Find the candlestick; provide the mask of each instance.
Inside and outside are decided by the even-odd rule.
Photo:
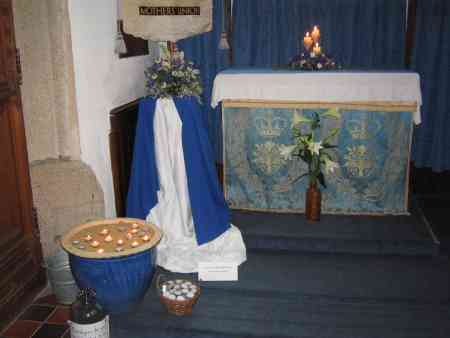
[[[318,27],[319,26],[314,26],[312,33],[311,31],[311,36],[315,44],[316,43],[319,41],[320,37],[320,31]]]
[[[317,55],[318,57],[321,53],[321,47],[320,47],[318,42],[316,42],[315,46],[313,48],[313,53]]]
[[[311,47],[313,44],[313,40],[309,34],[309,32],[307,32],[303,40],[304,45],[305,49],[309,51]]]

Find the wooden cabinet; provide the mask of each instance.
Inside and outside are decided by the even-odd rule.
[[[45,283],[45,274],[43,269],[38,229],[33,214],[32,196],[23,117],[22,112],[18,79],[11,0],[0,0],[0,327],[18,311],[24,303],[30,300]]]

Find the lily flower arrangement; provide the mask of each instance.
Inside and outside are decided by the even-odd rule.
[[[320,131],[322,119],[327,118],[339,119],[340,115],[337,109],[330,109],[321,113],[315,112],[309,117],[295,113],[293,121],[293,132],[295,144],[281,147],[281,155],[286,158],[290,158],[296,155],[308,165],[308,171],[297,178],[297,180],[305,176],[309,176],[309,184],[316,187],[319,182],[324,187],[326,187],[324,172],[329,173],[333,173],[339,166],[335,158],[335,154],[334,150],[337,146],[331,143],[339,130],[338,128],[332,128],[327,136],[321,139]],[[308,126],[305,129],[304,125]]]
[[[193,62],[184,60],[184,53],[181,51],[177,51],[171,56],[166,56],[157,60],[145,71],[147,92],[148,96],[156,98],[179,97],[184,97],[191,96],[196,97],[199,102],[201,102],[202,87],[201,83],[200,72],[196,67],[195,69]]]

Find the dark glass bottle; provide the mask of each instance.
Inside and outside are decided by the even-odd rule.
[[[92,324],[97,323],[104,320],[107,315],[101,306],[97,303],[95,295],[95,291],[91,289],[82,289],[79,293],[76,301],[72,304],[71,309],[71,321],[77,324]]]

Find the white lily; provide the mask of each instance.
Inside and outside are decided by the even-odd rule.
[[[279,148],[281,156],[286,160],[291,160],[292,158],[292,153],[294,150],[296,146],[297,145],[290,145],[288,146],[284,145],[280,145]]]
[[[308,143],[308,147],[310,151],[314,154],[320,155],[319,154],[319,150],[323,148],[322,143],[321,141],[317,142],[312,142]]]
[[[330,108],[322,114],[322,117],[330,117],[338,119],[340,119],[341,116],[338,109],[336,108]]]
[[[328,173],[334,173],[335,170],[339,167],[338,163],[328,159],[329,158],[325,158],[325,171]]]
[[[292,125],[294,126],[301,123],[310,123],[311,121],[310,119],[301,114],[296,110],[295,111],[293,116]]]

